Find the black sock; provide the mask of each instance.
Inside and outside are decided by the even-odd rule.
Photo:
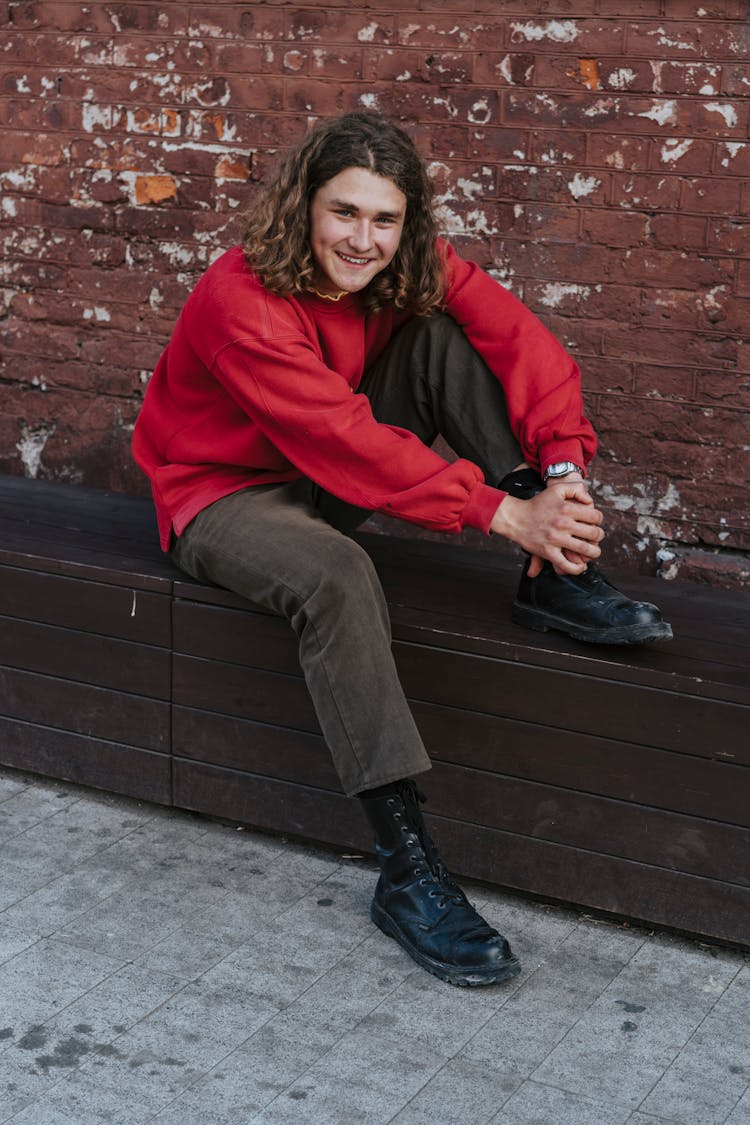
[[[399,795],[399,788],[400,780],[382,786],[362,791],[356,794],[359,799],[387,797]]]

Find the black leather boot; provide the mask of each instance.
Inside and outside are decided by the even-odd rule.
[[[540,632],[558,630],[578,640],[593,643],[622,645],[671,640],[673,635],[671,626],[662,620],[659,609],[651,603],[633,601],[608,581],[595,564],[590,563],[581,575],[558,575],[550,563],[545,561],[541,573],[532,579],[527,576],[530,559],[526,561],[511,614],[513,622]],[[544,489],[541,477],[530,468],[509,474],[498,486],[518,499],[529,499]]]
[[[481,917],[449,875],[428,835],[419,807],[419,801],[424,799],[412,780],[396,782],[393,792],[381,795],[360,793],[360,799],[376,837],[376,849],[381,871],[371,908],[371,919],[387,935],[393,937],[418,964],[441,979],[455,985],[476,986],[500,982],[520,973],[520,964],[511,951],[508,942]]]

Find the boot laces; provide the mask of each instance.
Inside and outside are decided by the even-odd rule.
[[[450,903],[468,903],[463,890],[454,882],[449,873],[426,829],[419,805],[426,803],[426,797],[413,781],[405,782],[400,794],[408,815],[410,826],[418,841],[427,862],[428,870],[441,889],[429,893],[438,898],[440,907],[444,908]],[[423,874],[421,870],[415,869],[415,873]]]

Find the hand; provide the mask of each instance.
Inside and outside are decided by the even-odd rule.
[[[599,544],[605,535],[600,526],[604,517],[596,508],[583,482],[566,478],[528,500],[520,500],[508,495],[497,510],[490,526],[491,530],[517,543],[533,557],[528,571],[530,577],[534,577],[540,572],[543,560],[549,560],[558,574],[581,574],[590,560],[600,557],[601,552]]]

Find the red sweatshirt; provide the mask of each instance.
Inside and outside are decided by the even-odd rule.
[[[286,298],[269,294],[247,266],[241,247],[234,247],[212,264],[188,299],[150,381],[133,438],[134,457],[151,480],[163,550],[168,550],[172,530],[178,536],[199,511],[223,496],[250,485],[291,480],[303,474],[343,500],[449,534],[471,525],[485,533],[505,493],[485,484],[481,469],[466,459],[448,463],[407,430],[374,421],[366,395],[354,394],[364,372],[410,315],[388,308],[367,316],[355,294],[333,303],[309,293]],[[594,454],[597,439],[582,412],[578,368],[562,347],[527,308],[474,264],[463,261],[448,246],[446,309],[503,385],[510,422],[528,463],[541,470],[555,461],[570,460],[585,466]]]

